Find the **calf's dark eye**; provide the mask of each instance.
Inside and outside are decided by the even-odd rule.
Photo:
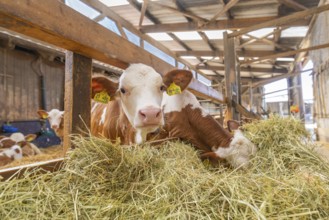
[[[165,91],[166,89],[164,85],[163,84],[160,88],[161,91]]]
[[[126,93],[126,90],[123,88],[121,88],[120,91],[123,95],[124,94]]]

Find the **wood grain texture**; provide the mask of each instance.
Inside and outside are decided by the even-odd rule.
[[[64,150],[64,155],[71,146],[69,134],[79,134],[84,135],[88,134],[88,129],[90,129],[91,118],[90,114],[91,110],[91,81],[92,63],[92,59],[76,53],[68,51],[66,54],[65,83],[65,97],[64,108],[65,112],[64,119],[64,138],[63,142]]]

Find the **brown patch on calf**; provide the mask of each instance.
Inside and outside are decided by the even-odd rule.
[[[56,130],[55,131],[56,135],[61,139],[63,138],[64,134],[64,120],[62,119],[59,125],[59,128]]]
[[[104,137],[114,142],[120,137],[121,144],[127,144],[134,143],[135,131],[133,127],[132,127],[124,113],[119,100],[114,100],[107,104],[97,103],[93,103],[93,105],[98,104],[92,113],[91,118],[91,133],[96,136],[100,137]],[[105,112],[106,117],[104,119],[104,123],[101,122],[102,113],[106,107],[106,114]]]
[[[36,154],[32,147],[28,144],[23,146],[22,147],[22,152],[23,156],[32,156],[36,155]]]
[[[204,117],[202,114],[201,109],[197,108],[193,109],[191,105],[188,105],[179,112],[172,112],[165,114],[165,125],[164,129],[169,133],[169,137],[178,137],[193,144],[196,148],[200,150],[202,154],[210,152],[213,152],[213,148],[216,149],[219,147],[228,147],[232,139],[232,135],[225,129],[214,119],[209,115]]]

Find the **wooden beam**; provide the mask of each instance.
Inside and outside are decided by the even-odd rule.
[[[207,20],[190,12],[186,11],[177,10],[177,9],[160,3],[151,1],[150,4],[155,5],[153,6],[158,6],[160,8],[169,10],[177,14],[179,14],[192,19],[197,22],[198,25],[206,24],[205,23]]]
[[[226,11],[225,14],[228,20],[229,19],[233,19],[233,17],[230,12],[231,11]],[[219,3],[223,5],[225,5],[227,0],[223,1],[225,0],[219,0]]]
[[[229,10],[235,5],[237,4],[239,0],[231,0],[222,8],[213,16],[209,22],[209,23],[213,22],[220,16],[224,14]]]
[[[254,72],[267,73],[271,74],[269,73],[287,74],[288,72],[289,71],[285,69],[271,68],[266,68],[248,67],[241,67],[240,70],[242,72]],[[223,66],[213,66],[207,65],[209,66],[203,66],[199,65],[195,67],[198,69],[207,70],[220,71],[224,71],[225,69],[225,67]]]
[[[201,98],[210,100],[215,103],[226,103],[226,101],[221,93],[212,88],[205,85],[199,84],[201,83],[197,80],[193,78],[193,79],[189,86],[189,90],[198,97]]]
[[[224,55],[224,51],[208,51],[202,50],[204,51],[178,51],[175,53],[179,56],[204,56],[223,57]],[[278,53],[274,51],[252,50],[245,50],[241,51],[237,51],[237,55],[240,57],[260,57],[272,55],[276,54]],[[288,55],[290,56],[284,56],[286,57],[293,58],[294,56],[292,55]]]
[[[101,2],[100,1],[88,0],[80,0],[83,2],[87,4],[97,10],[102,12],[105,15],[116,22],[118,26],[118,24],[124,27],[128,30],[133,33],[137,36],[141,38],[141,43],[144,40],[150,43],[164,52],[176,59],[180,62],[184,64],[191,69],[196,70],[192,65],[185,60],[176,55],[177,54],[170,50],[162,44],[146,34],[142,33],[141,31],[136,29],[130,22],[128,22],[121,17],[108,7]],[[174,40],[178,41],[180,39],[173,34],[169,34]],[[182,42],[179,43],[185,48],[190,50],[190,48],[186,45],[182,44]],[[143,47],[143,45],[140,46]]]
[[[65,111],[64,118],[64,138],[63,142],[64,150],[64,155],[71,146],[71,143],[69,135],[74,134],[86,135],[90,129],[91,117],[90,115],[91,111],[91,85],[92,63],[92,59],[69,51],[66,52],[65,69],[65,88],[64,111]]]
[[[147,6],[149,2],[149,0],[144,0],[142,6],[140,18],[138,27],[142,27],[140,26],[142,25],[145,14],[147,7]]]
[[[28,172],[38,171],[34,174],[40,174],[48,172],[53,172],[60,169],[63,164],[64,158],[57,158],[59,159],[54,159],[47,161],[39,162],[31,164],[23,165],[15,167],[3,169],[0,170],[0,176],[2,177],[2,181],[10,179],[14,177],[18,178],[23,177],[25,172],[30,171]]]
[[[143,63],[151,66],[161,74],[173,69],[173,66],[121,37],[77,12],[64,4],[56,0],[48,0],[47,2],[35,0],[23,0],[19,1],[0,1],[0,26],[5,28],[57,46],[100,61],[125,70],[129,63]],[[213,99],[220,98],[220,94],[218,92],[216,97],[212,97]],[[200,81],[200,87],[204,86]],[[65,23],[63,20],[65,17]]]
[[[142,26],[140,30],[144,33],[149,33],[170,32],[193,31],[218,30],[234,30],[249,27],[260,23],[272,21],[281,17],[277,16],[272,16],[268,17],[262,17],[227,20],[223,20],[217,21],[201,26],[194,23],[188,23],[186,22],[182,23],[164,24],[146,25]],[[298,20],[285,25],[290,27],[297,26],[307,26],[310,20],[306,19],[304,20]]]
[[[205,43],[207,43],[207,44],[211,50],[217,52],[218,50],[212,43],[209,39],[206,34],[200,31],[196,32],[199,34]],[[177,1],[175,2],[176,6],[180,12],[186,12],[185,8],[181,5],[179,1]],[[189,17],[185,16],[185,18],[186,18],[188,22],[193,22],[193,20]],[[201,61],[202,61],[202,58],[198,57],[198,60]],[[219,74],[215,72],[213,72],[216,74]],[[207,78],[209,79],[208,76]],[[206,63],[205,65],[207,65]],[[200,21],[199,22],[200,24]]]
[[[247,118],[261,120],[262,118],[261,116],[252,112],[247,110],[245,107],[240,104],[239,104],[233,100],[232,99],[232,103],[235,108],[239,113]]]
[[[306,48],[305,48],[294,50],[283,52],[272,55],[262,57],[258,59],[250,60],[242,62],[241,61],[241,65],[245,65],[261,61],[270,59],[274,59],[280,57],[281,57],[298,54],[298,53],[303,52],[320,49],[329,47],[329,43],[325,43],[327,44],[323,44]]]
[[[237,82],[238,81],[237,77],[236,62],[236,58],[234,42],[234,38],[228,38],[228,33],[224,31],[224,51],[225,73],[225,83],[226,87],[227,107],[227,113],[228,119],[232,119],[239,120],[239,116],[232,105],[232,100],[234,100],[239,103],[238,100],[239,92],[239,88]]]
[[[272,41],[273,40],[270,40],[265,37],[263,37],[259,38],[249,34],[244,34],[244,36],[246,36],[253,40],[258,41],[260,41],[273,46],[286,50],[289,49],[293,49],[290,47],[283,46],[277,43]]]
[[[308,8],[301,4],[293,0],[277,0],[278,2],[287,6],[298,11],[307,10]]]
[[[286,26],[292,22],[294,22],[298,20],[302,20],[309,16],[323,12],[329,10],[329,4],[327,4],[322,6],[316,7],[289,15],[287,16],[281,17],[274,20],[267,21],[262,23],[251,26],[232,33],[227,36],[230,37],[234,37],[242,35],[250,32],[253,31],[264,28],[271,27],[275,26],[275,27],[284,25],[285,26]]]
[[[63,48],[98,60],[120,68],[125,69],[129,63],[135,63],[137,62],[144,63],[153,67],[158,71],[163,73],[173,68],[164,61],[146,51],[141,49],[129,41],[122,38],[116,34],[105,28],[58,1],[56,0],[50,0],[46,2],[41,2],[37,0],[24,0],[20,1],[0,1],[0,26],[5,28],[52,44]],[[71,22],[60,22],[65,16],[65,21],[73,21]],[[97,33],[97,38],[94,37]]]
[[[237,48],[241,48],[258,40],[259,42],[265,39],[264,43],[265,42],[272,45],[278,44],[278,39],[275,38],[279,35],[277,35],[278,31],[280,34],[282,30],[282,28],[276,28],[274,31],[269,33],[265,35],[260,37],[256,37],[252,35],[248,34],[243,35],[246,36],[250,38],[250,40],[239,45]],[[272,35],[273,35],[273,42],[268,39],[267,38]],[[283,30],[286,29],[288,28],[283,28]],[[281,47],[281,45],[278,46]],[[272,43],[269,43],[270,42]]]
[[[105,15],[114,21],[116,21],[117,25],[124,27],[131,32],[137,36],[141,38],[141,40],[145,40],[169,55],[170,55],[181,62],[190,67],[191,67],[185,60],[181,59],[174,53],[162,44],[155,40],[151,37],[145,34],[144,34],[137,29],[129,22],[125,20],[104,4],[103,3],[99,1],[89,0],[80,0],[83,2],[87,4],[98,11],[100,11]]]

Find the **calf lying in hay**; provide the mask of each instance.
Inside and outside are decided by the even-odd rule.
[[[101,139],[76,137],[74,141],[79,147],[70,154],[62,170],[41,175],[26,174],[25,178],[17,179],[0,183],[0,219],[18,218],[31,219],[158,219],[285,219],[289,218],[306,219],[327,219],[329,215],[329,166],[311,150],[305,131],[300,123],[293,118],[283,119],[274,117],[268,120],[244,126],[245,133],[260,149],[252,160],[248,170],[234,170],[220,167],[215,169],[201,162],[196,151],[191,146],[176,142],[166,142],[159,149],[148,145],[123,147]]]

